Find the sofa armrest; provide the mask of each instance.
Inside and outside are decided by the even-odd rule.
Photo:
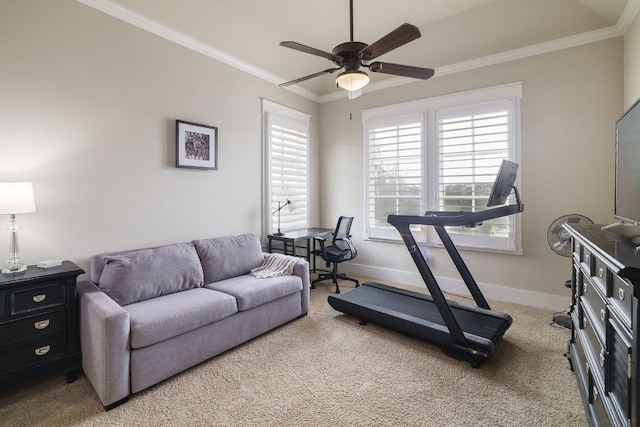
[[[83,370],[96,391],[103,405],[107,407],[128,397],[130,393],[130,324],[129,313],[95,285],[87,280],[78,283],[76,287],[79,301],[80,331]]]
[[[293,275],[299,276],[302,280],[302,284],[303,286],[301,294],[302,299],[301,304],[301,314],[303,315],[307,314],[309,310],[310,296],[310,283],[309,264],[304,258],[300,258],[298,262],[294,266],[293,271]]]

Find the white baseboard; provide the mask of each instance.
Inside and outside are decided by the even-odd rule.
[[[495,300],[514,303],[557,311],[565,310],[570,304],[570,291],[567,290],[567,296],[556,295],[505,287],[492,284],[477,283],[486,298]],[[372,278],[382,281],[388,281],[423,288],[425,285],[419,273],[364,265],[352,263],[343,263],[339,266],[341,272]],[[442,277],[436,277],[440,286],[443,291],[463,295],[469,295],[467,288],[462,280]]]

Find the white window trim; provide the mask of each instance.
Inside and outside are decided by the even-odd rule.
[[[425,131],[423,141],[423,148],[426,159],[426,172],[424,178],[427,182],[435,183],[437,179],[438,157],[436,139],[436,110],[459,107],[507,99],[514,99],[514,125],[510,160],[520,163],[516,185],[520,187],[522,168],[520,158],[521,136],[520,113],[523,82],[516,82],[507,84],[446,95],[369,109],[362,112],[363,128],[363,140],[366,146],[368,142],[368,134],[367,122],[397,116],[401,116],[420,113],[424,114]],[[511,250],[505,250],[475,245],[465,242],[456,242],[460,249],[522,255],[522,236],[521,215],[515,215],[515,248]],[[364,223],[363,235],[365,240],[378,241],[396,243],[403,243],[400,239],[396,240],[369,237],[368,226],[368,194],[365,190],[364,201],[364,209],[367,219]],[[437,194],[425,185],[425,192],[424,199],[427,204],[424,210],[436,210]],[[364,182],[368,184],[369,169],[368,158],[364,155]],[[427,238],[423,244],[438,247],[443,246],[437,237],[435,239]],[[418,231],[415,235],[417,240],[423,235]],[[427,227],[426,233],[432,233],[431,227]]]
[[[289,121],[296,122],[306,128],[307,132],[307,144],[309,150],[310,140],[310,115],[274,102],[266,99],[262,99],[262,137],[263,141],[262,145],[263,167],[262,180],[263,178],[262,215],[262,235],[264,239],[271,231],[272,212],[271,209],[272,204],[271,195],[271,146],[269,142],[269,115],[277,116],[285,121]],[[307,222],[309,224],[310,210],[307,206]],[[309,177],[308,175],[307,184],[307,194],[309,194]],[[308,169],[311,166],[307,164]]]

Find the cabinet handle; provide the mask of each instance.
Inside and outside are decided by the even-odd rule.
[[[599,394],[597,389],[594,385],[593,388],[593,400],[595,403],[598,399]]]
[[[32,300],[37,303],[39,303],[45,300],[46,296],[46,294],[41,294],[33,296]]]
[[[605,353],[604,349],[601,349],[600,354],[600,366],[603,367],[604,367],[605,357]]]
[[[604,270],[601,266],[601,268],[599,268],[598,273],[598,277],[603,278],[604,276]]]
[[[583,284],[583,294],[586,294],[587,293],[588,285],[586,281],[584,281]]]
[[[606,311],[604,308],[600,310],[600,318],[602,322],[605,322],[606,318]]]
[[[586,253],[585,256],[585,263],[589,263],[590,261],[590,254]]]
[[[620,288],[619,287],[618,294],[618,298],[622,301],[623,301],[625,296],[625,292],[624,289]]]
[[[35,350],[35,354],[39,356],[42,356],[46,354],[50,351],[50,345],[45,345],[47,346],[40,347],[36,349]]]
[[[583,327],[584,329],[588,329],[589,324],[588,320],[586,316],[584,316],[583,319]]]
[[[45,319],[45,320],[38,321],[34,323],[34,327],[39,330],[41,330],[47,328],[49,325],[50,321],[49,319]]]

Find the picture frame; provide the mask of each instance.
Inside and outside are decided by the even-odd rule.
[[[176,120],[176,168],[189,168],[213,170],[217,170],[218,166],[218,128],[211,126],[184,121],[180,120]]]

